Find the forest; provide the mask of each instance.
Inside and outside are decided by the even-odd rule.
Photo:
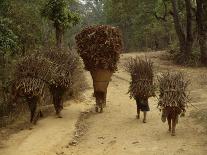
[[[207,66],[207,0],[185,0],[181,1],[177,0],[92,0],[30,0],[1,0],[0,3],[0,94],[1,98],[0,103],[0,118],[9,111],[7,106],[10,96],[10,86],[14,68],[13,65],[21,58],[36,52],[53,47],[66,47],[72,50],[76,49],[75,40],[75,35],[83,28],[89,25],[99,25],[103,24],[116,26],[120,28],[123,36],[124,48],[124,52],[155,51],[165,50],[169,52],[171,58],[174,62],[182,65],[197,66]]]

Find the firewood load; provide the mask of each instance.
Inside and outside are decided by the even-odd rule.
[[[24,78],[14,81],[13,85],[13,89],[16,89],[14,90],[17,94],[18,92],[18,95],[22,97],[26,96],[31,97],[42,97],[44,96],[44,92],[48,90],[48,86],[45,83],[45,82],[39,79],[31,78]]]
[[[120,54],[123,49],[122,37],[120,31],[116,28],[111,26],[105,25],[100,25],[96,26],[91,26],[84,29],[78,34],[75,36],[79,54],[83,60],[85,67],[86,70],[90,71],[93,81],[94,92],[96,99],[96,110],[98,113],[98,111],[102,112],[106,102],[106,98],[107,88],[112,75],[117,69],[117,63],[120,57]]]
[[[13,94],[17,94],[23,97],[27,98],[29,93],[30,98],[42,98],[44,93],[51,93],[53,97],[53,101],[55,108],[57,114],[59,114],[62,109],[63,105],[62,99],[64,94],[67,90],[71,88],[72,82],[72,76],[79,65],[76,64],[77,60],[76,57],[69,53],[63,53],[66,51],[56,50],[50,50],[45,52],[37,53],[27,56],[23,58],[18,61],[14,70],[13,81]]]
[[[62,49],[52,48],[48,50],[45,51],[47,52],[42,52],[44,57],[45,57],[50,60],[53,64],[52,70],[53,69],[54,69],[52,72],[53,82],[55,83],[51,84],[50,85],[50,91],[53,97],[53,102],[56,110],[56,114],[61,118],[60,113],[63,108],[63,98],[67,91],[73,91],[71,90],[74,86],[75,82],[71,82],[78,79],[75,74],[76,74],[81,71],[81,69],[78,55],[73,52],[66,49]]]
[[[14,71],[12,83],[12,99],[15,103],[18,97],[23,97],[26,101],[30,110],[31,114],[30,122],[34,124],[36,124],[37,121],[43,112],[41,112],[42,104],[46,102],[50,99],[49,86],[49,81],[51,77],[51,68],[50,70],[51,63],[46,59],[41,57],[36,54],[29,56],[27,56],[19,60],[15,66]]]
[[[130,94],[130,98],[136,98],[136,96],[143,98],[147,98],[152,96],[154,95],[155,87],[153,81],[153,76],[154,78],[153,71],[153,64],[148,58],[142,59],[138,57],[134,57],[136,58],[130,58],[130,60],[125,64],[125,68],[127,72],[131,75],[131,80],[128,93]]]
[[[53,82],[55,87],[60,87],[64,89],[66,89],[70,88],[72,84],[72,80],[71,80],[77,70],[80,70],[80,64],[78,55],[76,54],[72,51],[68,51],[67,49],[62,49],[52,48],[48,50],[47,50],[44,52],[42,52],[43,56],[44,57],[48,59],[52,64],[52,74],[54,79]]]
[[[13,81],[13,91],[16,91],[16,93],[22,96],[28,96],[28,95],[32,97],[41,97],[45,90],[43,89],[47,87],[48,87],[48,83],[45,82],[48,81],[50,77],[49,78],[50,70],[49,68],[50,64],[48,60],[40,57],[39,57],[36,55],[31,55],[33,56],[29,56],[25,57],[18,61],[16,65],[14,70]]]
[[[158,80],[159,84],[159,88],[160,92],[158,106],[161,110],[162,109],[166,107],[177,107],[184,111],[189,101],[189,96],[188,91],[189,81],[185,79],[184,75],[181,73],[174,73],[166,72],[168,73],[163,73],[159,78]]]
[[[53,54],[56,60],[57,59],[61,59],[62,58],[62,63],[61,65],[58,61],[52,60],[42,55],[36,54],[25,57],[21,60],[20,60],[16,66],[14,76],[16,80],[29,77],[33,78],[40,79],[45,82],[49,85],[51,85],[55,87],[60,87],[66,89],[70,88],[71,84],[71,75],[74,71],[76,67],[76,64],[72,62],[76,60],[71,60],[72,58],[66,54],[64,55],[63,55],[59,52],[55,54],[54,54],[55,52],[53,53],[48,54],[49,56],[47,57],[52,57]],[[68,60],[66,63],[64,60],[66,57]],[[61,58],[58,58],[59,53],[59,57]]]
[[[50,98],[49,89],[48,85],[43,81],[40,79],[28,77],[26,77],[19,79],[15,79],[12,83],[12,95],[11,97],[12,101],[16,103],[17,98],[20,97],[24,97],[26,100],[31,113],[30,122],[34,124],[36,124],[37,120],[38,120],[42,113],[41,110],[43,102],[47,101],[48,98]]]

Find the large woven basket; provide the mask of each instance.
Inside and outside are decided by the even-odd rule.
[[[98,70],[92,71],[90,72],[93,80],[93,85],[95,93],[96,91],[105,92],[106,94],[107,90],[107,86],[108,88],[109,81],[111,81],[111,77],[113,73],[114,72],[112,72],[108,70],[100,69],[96,69]]]

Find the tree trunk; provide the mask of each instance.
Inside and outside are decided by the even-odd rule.
[[[187,62],[190,55],[192,52],[193,42],[192,25],[192,12],[191,7],[192,9],[191,0],[185,0],[186,14],[186,36],[185,34],[181,26],[181,25],[178,13],[177,4],[177,0],[171,0],[172,5],[173,9],[173,16],[175,28],[177,35],[179,40],[180,50],[183,54],[184,57],[182,59]]]
[[[122,23],[121,27],[122,27],[123,36],[124,48],[124,52],[128,52],[129,48],[129,38],[130,40],[129,36],[128,32],[129,33],[128,31],[129,27],[128,28],[127,22],[123,22],[125,23]]]
[[[185,53],[185,35],[183,31],[181,26],[179,17],[177,7],[177,0],[171,0],[172,5],[173,9],[173,17],[175,29],[179,40],[180,51]]]
[[[186,23],[187,23],[186,28],[186,44],[185,47],[186,45],[185,53],[186,51],[185,55],[188,56],[192,53],[193,41],[192,26],[192,14],[191,10],[192,6],[191,4],[191,0],[185,0],[186,8],[186,17],[187,15],[186,20],[187,20]]]
[[[207,20],[206,22],[207,18],[207,12],[206,14],[207,8],[207,2],[203,2],[206,0],[196,0],[197,6],[196,18],[198,29],[199,41],[201,56],[201,63],[207,66]]]
[[[58,48],[62,48],[63,46],[63,35],[64,33],[62,27],[58,24],[55,26],[56,30],[56,47]]]

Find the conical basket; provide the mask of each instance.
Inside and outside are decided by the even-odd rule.
[[[107,88],[109,83],[110,80],[111,82],[111,77],[113,73],[114,72],[112,72],[108,70],[100,69],[98,69],[94,71],[91,71],[91,74],[93,81],[94,92],[102,92],[106,93],[107,92]]]

